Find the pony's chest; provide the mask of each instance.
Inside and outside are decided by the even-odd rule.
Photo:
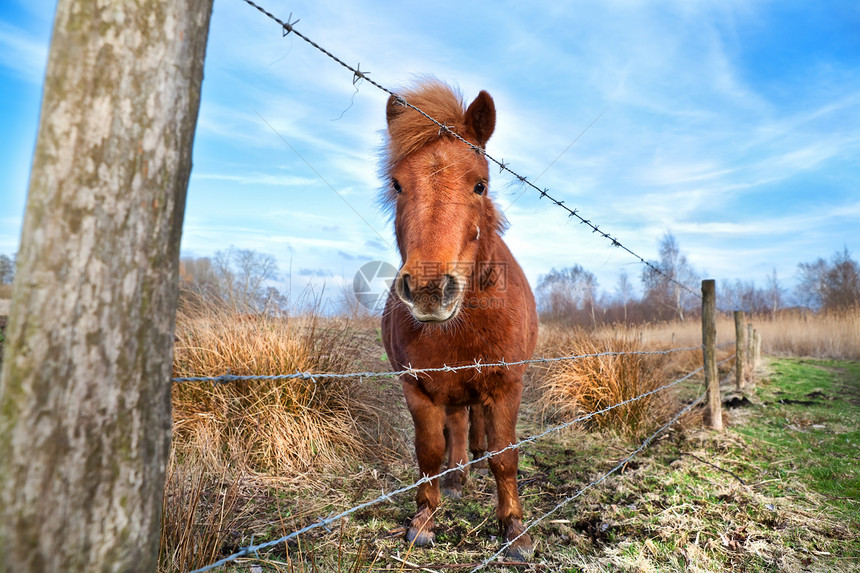
[[[430,376],[426,376],[421,379],[420,384],[425,392],[429,395],[435,404],[447,406],[465,406],[480,402],[485,389],[486,382],[482,376],[475,376],[475,372],[455,372],[453,373],[434,373]]]

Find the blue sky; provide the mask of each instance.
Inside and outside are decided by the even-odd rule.
[[[656,258],[659,238],[670,230],[694,267],[709,278],[764,282],[774,267],[784,287],[793,287],[797,265],[848,247],[856,260],[860,255],[860,10],[858,2],[691,2],[561,2],[538,6],[522,2],[344,2],[267,0],[262,4],[281,18],[299,18],[298,29],[380,83],[396,89],[425,73],[459,86],[469,102],[483,88],[495,98],[499,123],[487,151],[545,188],[647,259]],[[398,261],[389,222],[375,202],[380,185],[376,170],[387,95],[365,82],[353,87],[351,74],[296,37],[283,38],[276,24],[240,0],[215,0],[182,244],[183,255],[206,256],[233,245],[275,255],[282,273],[277,286],[340,288],[366,260]],[[54,8],[53,1],[6,0],[0,7],[0,203],[0,253],[13,253],[18,245]],[[505,174],[493,173],[490,189],[512,224],[505,237],[533,284],[550,269],[579,264],[596,274],[603,289],[613,291],[621,270],[638,279],[642,266]]]

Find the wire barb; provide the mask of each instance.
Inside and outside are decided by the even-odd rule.
[[[353,85],[355,85],[361,80],[366,79],[370,72],[360,70],[360,63],[358,63],[355,70],[353,77]]]
[[[283,30],[283,38],[293,31],[293,26],[301,20],[297,19],[295,21],[291,21],[292,19],[292,12],[291,12],[286,22],[282,24]]]

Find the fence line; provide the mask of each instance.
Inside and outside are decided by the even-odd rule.
[[[547,198],[550,202],[566,211],[569,218],[574,218],[591,229],[595,233],[610,241],[612,245],[625,251],[658,274],[696,297],[701,298],[701,294],[663,271],[623,244],[609,233],[600,229],[597,224],[579,214],[579,209],[568,207],[563,200],[559,200],[550,194],[547,188],[541,189],[527,178],[510,168],[503,160],[499,160],[490,155],[482,148],[470,142],[452,130],[451,127],[437,120],[392,90],[368,77],[370,72],[360,70],[360,65],[353,67],[294,28],[299,19],[292,21],[292,12],[286,22],[279,18],[251,0],[241,0],[282,26],[284,36],[292,33],[352,73],[354,85],[361,80],[365,81],[396,99],[399,104],[415,111],[439,127],[441,133],[446,133],[465,144],[487,158],[491,162],[498,166],[501,172],[507,172],[521,182],[539,193],[540,199]]]
[[[614,409],[639,400],[680,384],[703,370],[704,366],[699,368],[667,384],[635,397],[577,417],[572,420],[552,427],[538,434],[531,436],[497,451],[489,452],[483,456],[447,469],[433,476],[425,476],[413,483],[388,493],[383,492],[378,497],[326,518],[320,518],[315,522],[279,538],[256,545],[252,544],[231,555],[209,565],[195,570],[190,573],[203,573],[247,555],[257,555],[259,551],[284,543],[307,532],[321,527],[326,528],[329,524],[358,511],[389,500],[396,496],[414,489],[423,484],[442,477],[452,472],[464,470],[470,466],[506,451],[511,450],[536,441],[550,434],[572,426]],[[650,443],[654,436],[652,436],[626,460],[598,481],[588,485],[580,493],[604,480]],[[680,412],[671,422],[660,429],[658,433],[673,423],[682,415],[700,401],[701,397]],[[719,366],[732,359],[733,355],[718,363]],[[489,559],[485,564],[493,560]]]
[[[279,380],[300,379],[316,381],[317,378],[334,378],[332,379],[395,377],[403,375],[408,375],[417,378],[419,374],[434,372],[455,372],[469,369],[496,368],[539,363],[549,363],[595,357],[627,355],[667,355],[672,353],[693,350],[700,350],[702,345],[655,351],[614,351],[547,358],[537,358],[508,362],[503,359],[497,362],[483,363],[476,359],[474,363],[456,366],[450,366],[444,363],[441,367],[419,368],[410,368],[395,371],[340,373],[313,373],[301,370],[291,374],[265,375],[234,375],[226,374],[218,376],[180,377],[173,378],[171,382],[194,382],[207,381],[219,384],[225,384],[236,381],[259,380]]]

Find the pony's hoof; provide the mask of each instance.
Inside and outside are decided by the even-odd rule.
[[[407,532],[406,539],[408,543],[417,547],[423,547],[432,546],[435,541],[435,533],[420,530],[410,527]]]
[[[431,510],[426,507],[422,507],[411,520],[406,536],[407,542],[418,547],[424,547],[432,545],[435,540],[433,514]]]
[[[518,562],[526,562],[530,561],[534,553],[534,548],[531,540],[528,534],[525,534],[505,550],[505,556],[507,560]]]
[[[505,537],[507,541],[514,540],[512,544],[506,548],[505,553],[506,558],[511,561],[527,562],[533,557],[534,551],[533,543],[528,533],[525,533],[525,528],[520,520],[514,519],[506,528]]]
[[[442,492],[447,496],[453,499],[458,499],[462,498],[464,483],[464,472],[458,471],[446,475],[441,488]]]
[[[448,487],[442,486],[441,490],[443,494],[452,499],[462,499],[462,485],[458,488],[454,487]]]

